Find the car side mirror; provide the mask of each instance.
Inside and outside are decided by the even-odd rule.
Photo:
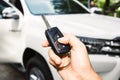
[[[19,15],[17,15],[15,10],[11,7],[6,7],[8,8],[3,9],[2,13],[2,17],[5,19],[11,19],[12,18],[16,20],[19,19]]]

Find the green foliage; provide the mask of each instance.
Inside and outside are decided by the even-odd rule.
[[[103,8],[105,1],[106,0],[93,0],[95,1],[95,5],[100,8]]]
[[[120,17],[120,4],[120,0],[110,0],[110,3],[108,7],[109,8],[108,11],[108,15],[110,16],[114,16],[115,13],[117,16],[118,17]],[[104,8],[106,0],[94,0],[95,4],[95,6],[102,9],[103,12]],[[86,6],[88,7],[88,0],[78,0],[81,2]],[[119,6],[117,9],[116,7],[116,3],[119,4],[118,6]],[[113,12],[112,10],[115,8],[115,10]],[[119,9],[118,10],[118,8],[119,8]]]
[[[98,7],[102,9],[103,10],[106,0],[94,0],[96,7]],[[109,15],[110,16],[114,16],[114,14],[116,14],[118,18],[119,16],[120,18],[120,9],[119,11],[117,7],[115,10],[116,11],[109,11],[108,16]],[[109,10],[113,9],[114,8],[113,4],[114,5],[120,1],[120,0],[110,0],[110,3],[108,7],[109,7]]]

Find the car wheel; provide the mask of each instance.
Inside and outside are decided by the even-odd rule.
[[[44,62],[40,60],[39,59],[38,57],[34,57],[28,61],[27,68],[27,73],[26,77],[27,75],[27,80],[54,80],[52,79],[51,78],[51,74],[49,72],[48,68]]]
[[[33,67],[30,71],[29,76],[29,80],[45,80],[43,73],[41,72],[39,68],[35,67]]]

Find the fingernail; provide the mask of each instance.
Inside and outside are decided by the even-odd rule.
[[[62,37],[58,39],[58,41],[62,41],[63,39],[63,37]]]

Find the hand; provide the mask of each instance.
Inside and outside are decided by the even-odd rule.
[[[84,44],[78,39],[73,35],[69,34],[70,35],[65,34],[67,35],[63,35],[65,36],[57,40],[61,43],[66,44],[70,44],[71,47],[70,54],[65,55],[61,57],[57,56],[53,51],[52,49],[49,50],[50,64],[54,66],[57,70],[61,77],[65,80],[102,80],[93,69],[90,63],[90,62],[86,48]],[[46,41],[43,43],[43,47],[48,47],[49,45],[48,41]]]

